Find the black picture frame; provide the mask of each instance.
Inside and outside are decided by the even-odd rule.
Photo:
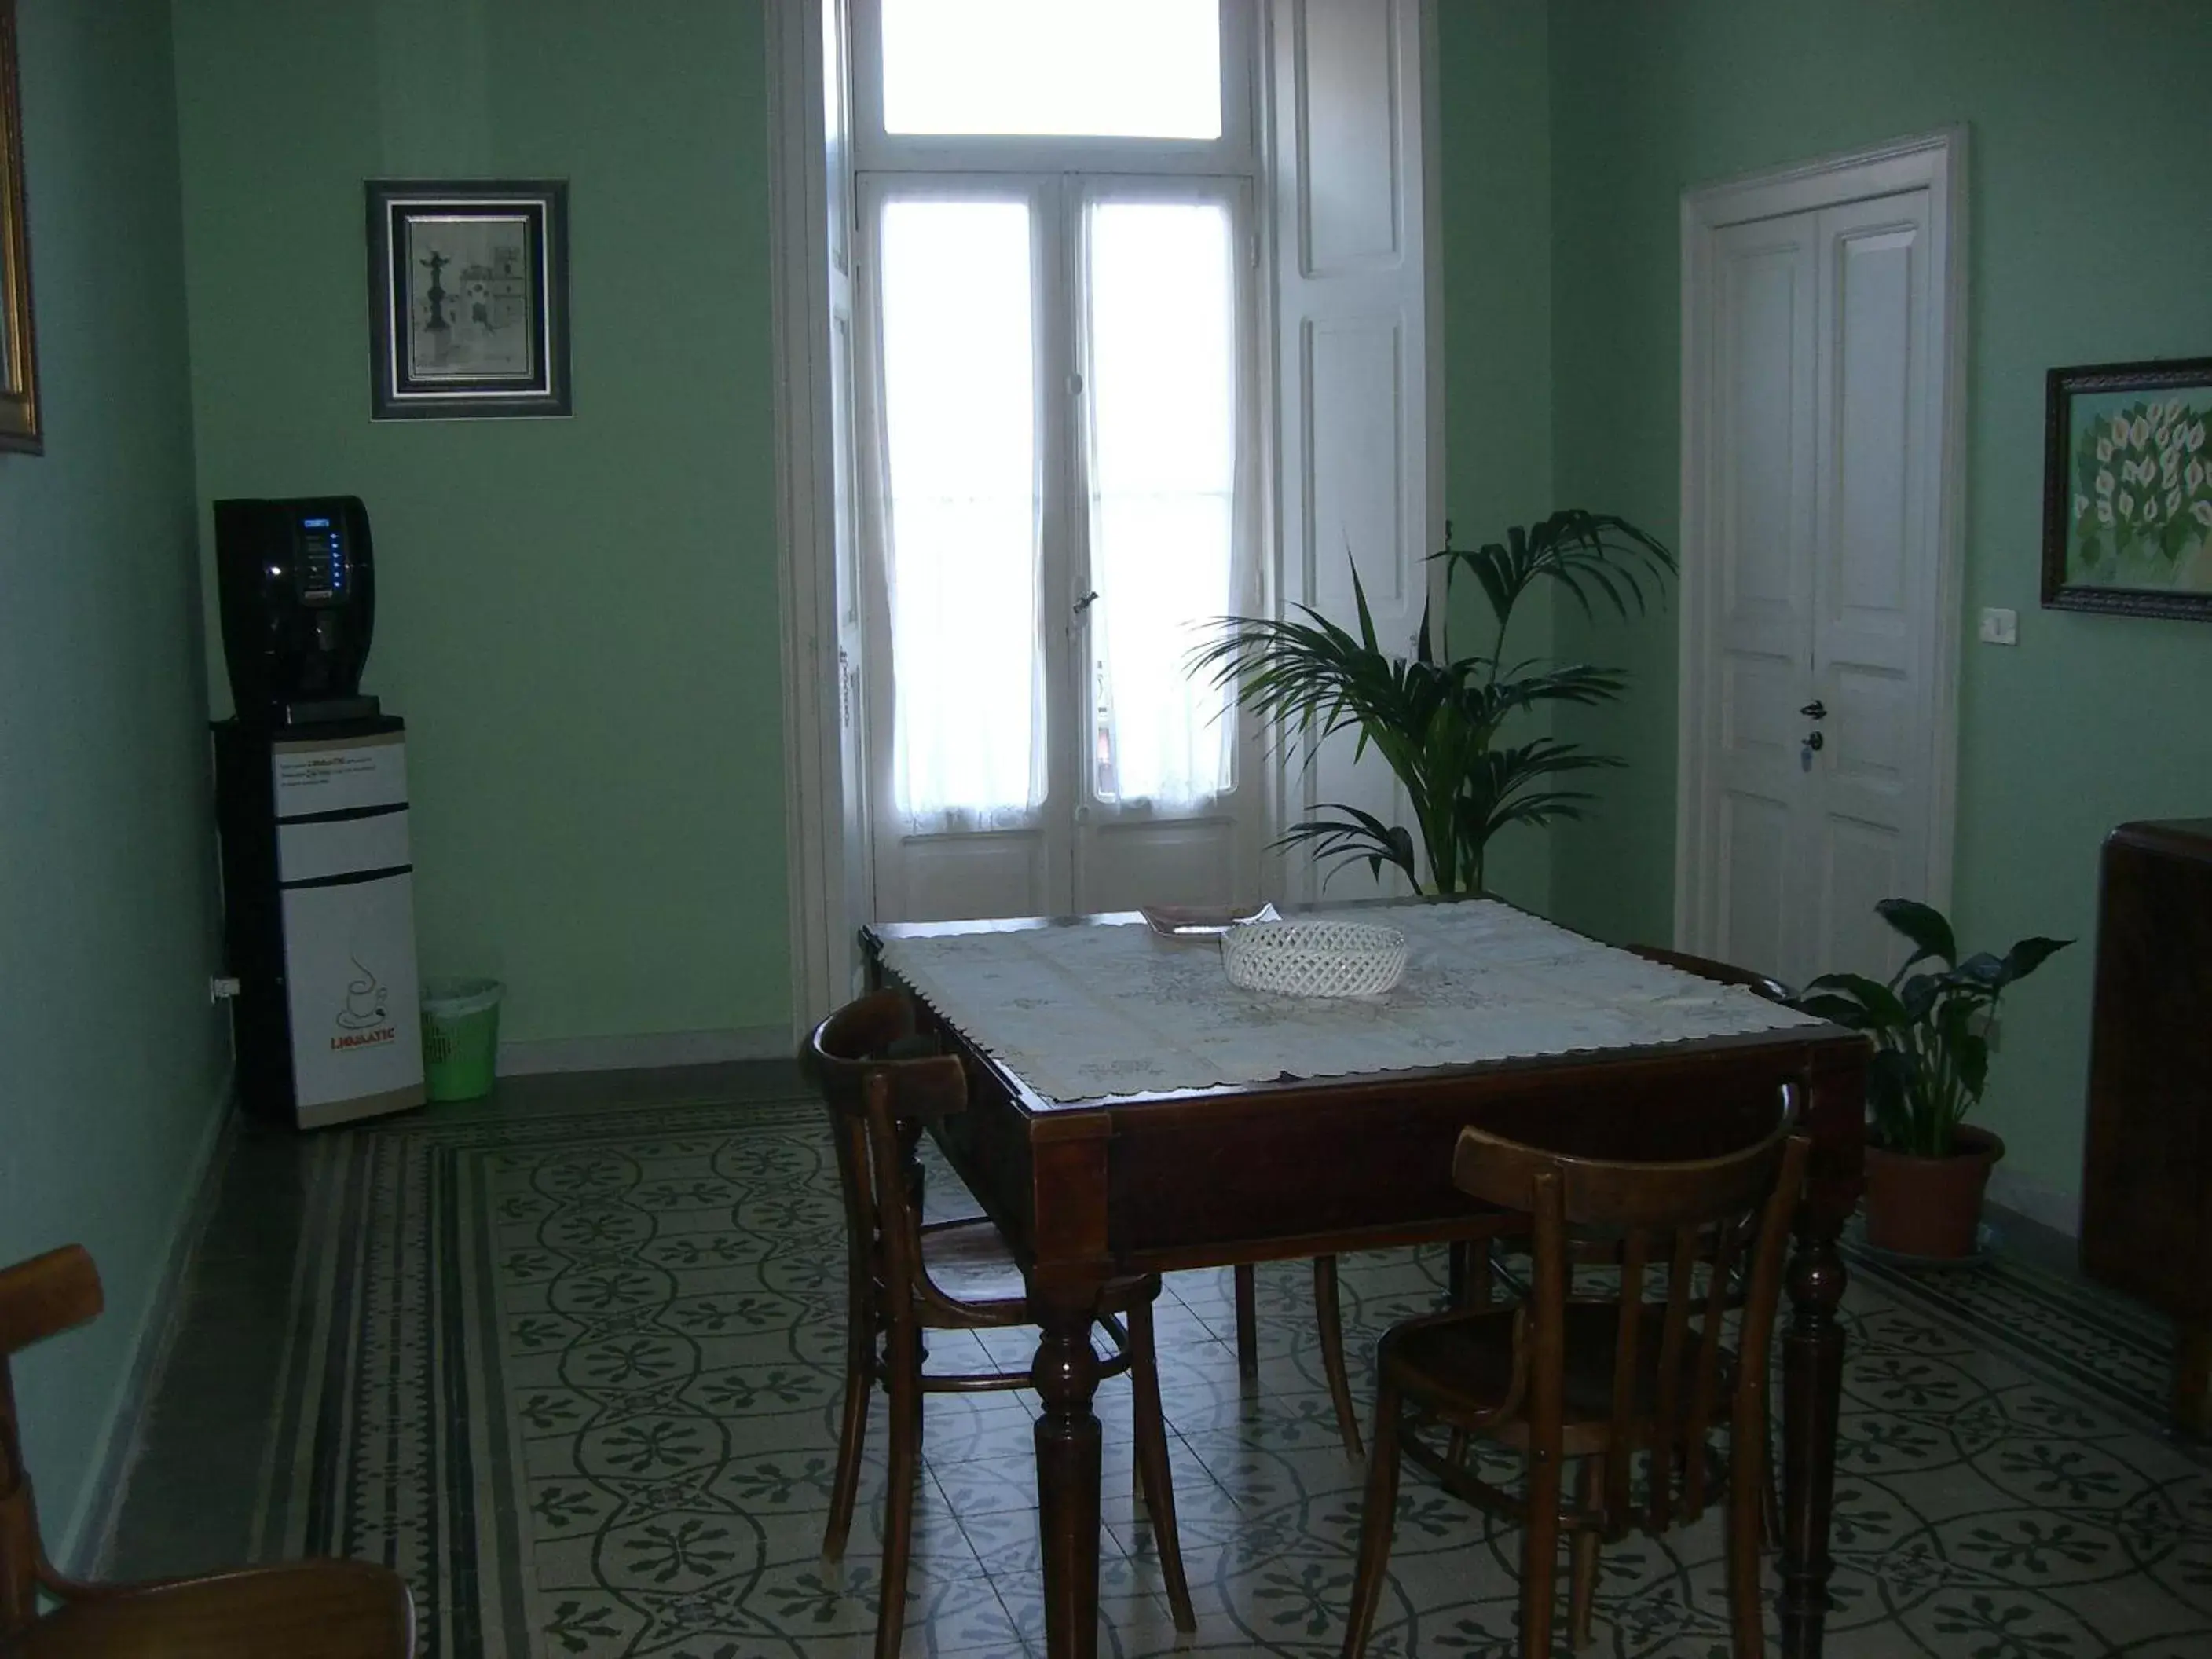
[[[464,180],[373,179],[366,181],[372,418],[377,420],[565,416],[573,413],[569,363],[566,180]]]
[[[2041,603],[2045,607],[2119,615],[2212,620],[2212,356],[2054,368],[2047,374]],[[2156,578],[2170,570],[2174,584],[2163,586]]]

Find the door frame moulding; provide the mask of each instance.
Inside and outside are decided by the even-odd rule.
[[[839,901],[843,843],[839,668],[828,274],[828,169],[822,137],[826,120],[821,2],[766,7],[770,188],[771,310],[775,345],[774,419],[789,972],[794,1037],[848,995],[853,927]]]
[[[1964,125],[1686,190],[1680,200],[1680,599],[1674,932],[1676,948],[1699,951],[1711,944],[1700,936],[1703,802],[1711,756],[1705,746],[1703,726],[1717,623],[1714,574],[1699,560],[1718,506],[1706,489],[1711,457],[1702,374],[1712,358],[1713,243],[1718,233],[1733,226],[1922,189],[1929,192],[1929,261],[1944,331],[1935,481],[1938,599],[1932,682],[1929,829],[1924,890],[1930,902],[1948,910],[1951,896],[1955,824],[1959,698],[1964,592],[1965,461],[1968,284],[1967,131]]]
[[[841,684],[829,302],[829,175],[823,140],[826,120],[822,5],[835,0],[781,0],[765,9],[770,160],[770,257],[786,870],[793,1031],[796,1036],[849,995],[857,919],[845,914]],[[1278,497],[1288,483],[1280,441],[1281,370],[1275,344],[1278,260],[1294,256],[1267,206],[1274,189],[1273,123],[1291,118],[1273,83],[1273,32],[1292,27],[1304,0],[1236,0],[1253,11],[1255,140],[1261,150],[1253,196],[1264,256],[1255,299],[1257,411],[1263,426],[1256,442],[1261,602],[1271,615],[1295,599]],[[1439,0],[1412,0],[1420,47],[1425,180],[1419,211],[1429,361],[1440,361],[1443,343],[1437,24]],[[1445,411],[1442,374],[1430,374],[1420,433],[1426,447],[1425,507],[1432,548],[1443,521]],[[1282,764],[1265,765],[1270,836],[1291,816],[1300,786]],[[1429,591],[1441,616],[1443,571],[1429,566]],[[1262,875],[1263,886],[1280,887],[1280,867]]]

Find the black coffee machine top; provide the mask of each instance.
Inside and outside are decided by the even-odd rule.
[[[280,500],[235,499],[215,502],[216,545],[222,638],[234,706],[242,726],[268,729],[374,717],[377,700],[360,696],[359,685],[372,637],[374,606],[374,571],[368,518],[361,501],[349,495]]]

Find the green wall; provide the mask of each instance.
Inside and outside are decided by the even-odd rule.
[[[1972,944],[1999,945],[2031,931],[2082,939],[2010,1000],[1985,1116],[2009,1141],[2014,1174],[2064,1193],[2078,1188],[2098,843],[2114,823],[2212,810],[2212,626],[2081,616],[2038,609],[2043,374],[2055,365],[2212,353],[2212,159],[2204,100],[2212,80],[2212,9],[2194,0],[1948,0],[1942,5],[1711,0],[1559,0],[1552,15],[1553,469],[1561,496],[1666,527],[1678,523],[1679,193],[1687,185],[1962,122],[1971,128],[1966,576],[1954,911]],[[1635,757],[1598,817],[1556,837],[1553,888],[1561,917],[1612,937],[1664,938],[1671,929],[1676,681],[1674,624],[1591,629],[1563,616],[1559,648],[1633,665],[1639,691],[1626,708],[1563,724]],[[2018,649],[1973,643],[1975,613],[1990,605],[2021,611]]]
[[[1551,362],[1551,149],[1547,16],[1544,0],[1466,0],[1439,8],[1437,37],[1439,264],[1443,273],[1441,363],[1446,405],[1445,499],[1458,544],[1497,540],[1506,526],[1545,516],[1553,502]],[[1549,833],[1518,826],[1500,833],[1489,852],[1485,879],[1490,888],[1542,913],[1551,909],[1553,874]],[[1486,651],[1495,619],[1473,584],[1462,580],[1449,612],[1453,653]],[[1552,649],[1552,596],[1538,592],[1516,606],[1508,649],[1532,656]],[[1535,720],[1524,728],[1532,736],[1545,728]]]
[[[228,1039],[205,989],[220,957],[194,545],[194,502],[168,17],[165,0],[19,0],[28,218],[47,446],[43,458],[0,455],[0,1263],[74,1241],[88,1245],[105,1278],[108,1310],[94,1326],[30,1351],[15,1370],[28,1459],[45,1500],[46,1534],[72,1565],[93,1472],[105,1455],[138,1344],[219,1119]]]
[[[309,8],[252,0],[175,0],[176,58],[203,538],[209,501],[234,495],[359,494],[373,515],[380,593],[367,688],[410,721],[419,951],[426,973],[493,971],[509,984],[501,1036],[516,1040],[783,1027],[788,1016],[771,391],[767,135],[763,14],[757,0],[329,0]],[[559,420],[370,422],[362,180],[408,176],[568,178],[574,417]],[[210,607],[207,635],[218,713],[228,707]]]

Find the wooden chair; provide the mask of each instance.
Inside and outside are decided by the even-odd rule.
[[[1327,1255],[1312,1258],[1313,1297],[1324,1373],[1341,1440],[1347,1455],[1357,1460],[1364,1455],[1349,1382],[1342,1332],[1337,1256]],[[1249,1380],[1256,1377],[1258,1369],[1255,1269],[1249,1263],[1233,1268],[1234,1311],[1239,1375]],[[1487,1254],[1495,1226],[1483,1223],[1476,1237],[1455,1240],[1450,1244],[1450,1300],[1454,1306],[1466,1305],[1474,1285],[1486,1286]]]
[[[1791,994],[1781,981],[1765,975],[1712,958],[1654,945],[1633,944],[1624,947],[1629,953],[1691,975],[1748,990],[1769,1002],[1788,1003]],[[1526,1295],[1527,1276],[1500,1261],[1499,1256],[1527,1257],[1530,1250],[1528,1232],[1524,1228],[1504,1232],[1475,1265],[1478,1281],[1467,1303],[1479,1306],[1491,1300],[1492,1283],[1500,1279],[1516,1294]],[[1770,1546],[1780,1544],[1780,1508],[1770,1454],[1763,1486],[1765,1535]],[[1577,1265],[1609,1265],[1618,1262],[1618,1245],[1610,1240],[1586,1241],[1573,1251]],[[1740,1307],[1746,1288],[1744,1264],[1739,1261],[1730,1278],[1728,1305],[1731,1311]],[[1464,1437],[1454,1436],[1451,1444],[1455,1462],[1464,1449]]]
[[[1727,1427],[1728,1577],[1734,1651],[1741,1659],[1761,1659],[1759,1568],[1768,1361],[1789,1227],[1801,1194],[1810,1142],[1795,1133],[1786,1099],[1773,1132],[1746,1152],[1697,1162],[1620,1164],[1558,1155],[1466,1128],[1455,1150],[1454,1182],[1472,1195],[1528,1212],[1534,1224],[1534,1285],[1516,1304],[1413,1319],[1392,1328],[1379,1349],[1380,1383],[1357,1571],[1343,1656],[1363,1655],[1383,1585],[1402,1457],[1430,1470],[1449,1492],[1522,1525],[1520,1652],[1551,1655],[1558,1544],[1562,1528],[1573,1536],[1569,1631],[1577,1649],[1588,1644],[1599,1547],[1636,1524],[1654,1534],[1699,1517],[1723,1475],[1709,1457],[1708,1431]],[[1496,1441],[1521,1453],[1525,1479],[1518,1493],[1490,1484],[1408,1431],[1426,1423]],[[1574,1241],[1595,1235],[1615,1244],[1620,1282],[1612,1287],[1577,1288]],[[1723,1344],[1733,1270],[1749,1260],[1735,1350]],[[1640,1505],[1632,1498],[1632,1462],[1641,1455],[1649,1463]],[[1563,1507],[1564,1463],[1579,1460],[1574,1503]]]
[[[90,1321],[103,1310],[102,1291],[95,1267],[83,1247],[71,1244],[0,1271],[0,1655],[9,1659],[410,1659],[415,1648],[413,1601],[403,1580],[385,1567],[348,1560],[319,1560],[244,1569],[200,1577],[132,1585],[90,1584],[71,1581],[52,1568],[40,1538],[31,1480],[24,1468],[9,1360],[26,1346]],[[41,1595],[60,1604],[41,1614]]]
[[[842,1559],[853,1517],[872,1389],[880,1382],[890,1396],[890,1474],[876,1655],[892,1659],[900,1652],[925,1395],[933,1393],[975,1393],[1031,1387],[1029,1370],[945,1375],[924,1370],[924,1332],[1013,1328],[1033,1323],[1021,1271],[988,1218],[924,1223],[920,1213],[916,1146],[928,1125],[967,1106],[967,1079],[961,1060],[916,1036],[913,1004],[902,992],[883,990],[848,1005],[817,1026],[800,1056],[829,1105],[848,1219],[849,1306],[846,1395],[823,1556]],[[1102,1324],[1115,1351],[1100,1374],[1131,1376],[1137,1472],[1177,1630],[1197,1628],[1182,1561],[1154,1349],[1152,1308],[1162,1288],[1158,1274],[1110,1280],[1102,1298]]]
[[[1343,1340],[1338,1277],[1338,1259],[1333,1255],[1313,1257],[1314,1303],[1324,1372],[1342,1442],[1347,1453],[1355,1459],[1364,1455],[1356,1412],[1352,1397]],[[1239,1375],[1248,1379],[1256,1377],[1258,1367],[1255,1269],[1249,1263],[1233,1268],[1233,1288]]]

